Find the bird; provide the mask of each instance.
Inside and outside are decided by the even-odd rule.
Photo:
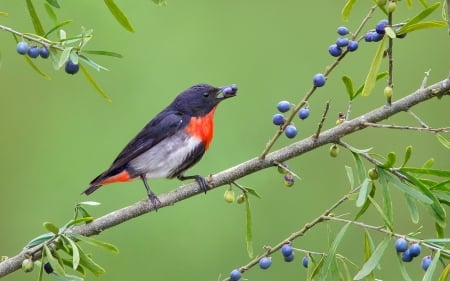
[[[127,182],[138,179],[142,179],[148,198],[156,210],[161,202],[150,188],[147,179],[160,178],[177,178],[182,181],[190,179],[195,179],[202,191],[206,192],[209,186],[207,180],[199,175],[184,176],[184,172],[197,163],[208,149],[212,141],[214,128],[213,118],[217,105],[224,100],[236,96],[238,88],[235,84],[220,87],[216,87],[206,84],[197,84],[183,91],[164,109],[158,114],[125,146],[112,163],[109,168],[92,180],[87,189],[81,192],[88,195],[104,185],[119,182]]]

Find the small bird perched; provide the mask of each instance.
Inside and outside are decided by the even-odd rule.
[[[172,102],[146,125],[125,147],[119,154],[108,169],[92,180],[89,186],[83,193],[89,195],[102,186],[106,184],[118,182],[127,182],[139,178],[143,181],[149,199],[156,209],[160,202],[156,195],[152,192],[146,178],[172,178],[176,177],[180,180],[195,179],[202,190],[206,193],[208,186],[206,179],[199,175],[184,176],[184,172],[198,162],[209,147],[213,136],[213,118],[216,107],[223,100],[235,96],[238,90],[236,85],[217,87],[205,84],[199,84],[191,87],[182,92]]]

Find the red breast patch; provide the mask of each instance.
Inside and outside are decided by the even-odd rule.
[[[205,146],[206,151],[207,150],[212,140],[213,136],[213,119],[214,113],[216,108],[213,108],[209,113],[204,116],[196,117],[191,117],[190,121],[188,125],[185,130],[185,132],[201,140]]]

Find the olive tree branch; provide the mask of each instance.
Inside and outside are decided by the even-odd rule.
[[[367,127],[366,122],[375,123],[388,118],[394,115],[408,110],[412,107],[435,97],[443,98],[445,96],[450,96],[450,77],[447,78],[428,87],[420,89],[395,102],[390,106],[382,106],[367,113],[322,132],[318,137],[314,135],[267,154],[265,158],[257,157],[215,174],[209,177],[210,187],[212,189],[225,185],[263,169],[269,168],[322,146],[331,143],[338,143],[341,138],[347,135],[354,133]],[[107,229],[115,226],[155,210],[147,199],[107,214],[98,218],[87,224],[76,226],[69,230],[76,233],[87,236],[96,235]],[[197,183],[191,183],[178,188],[158,196],[161,202],[159,209],[169,206],[193,196],[202,193],[202,191]],[[0,263],[0,277],[6,276],[20,268],[23,260],[33,253],[32,259],[37,259],[41,256],[40,245],[30,249],[25,249],[16,255]],[[308,223],[305,228],[312,227]],[[323,215],[329,214],[326,210]],[[336,204],[340,205],[339,200]]]

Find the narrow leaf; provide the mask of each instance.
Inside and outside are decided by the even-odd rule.
[[[361,185],[357,201],[356,202],[356,207],[361,208],[363,205],[366,201],[368,193],[368,188],[369,184],[371,181],[367,178],[365,178]]]
[[[416,203],[415,199],[414,199],[410,196],[411,195],[405,194],[406,199],[412,222],[416,224],[419,222],[419,212]]]
[[[244,194],[246,201],[245,199],[246,207],[246,214],[245,218],[246,228],[246,243],[247,253],[250,258],[253,258],[253,240],[252,223],[251,210],[248,195]]]
[[[403,278],[403,280],[408,281],[412,281],[412,280],[407,271],[405,266],[405,262],[402,261],[402,259],[401,254],[397,254],[397,260],[399,264],[400,271]]]
[[[82,201],[84,202],[79,202],[78,205],[82,205],[93,206],[98,206],[102,204],[100,202],[92,201]]]
[[[44,3],[44,7],[47,13],[47,14],[54,24],[58,23],[57,22],[57,17],[54,11],[53,10],[52,6],[47,3]]]
[[[440,238],[446,237],[445,236],[445,231],[444,227],[446,226],[441,226],[439,223],[435,222],[436,236]]]
[[[56,273],[59,275],[64,276],[65,274],[65,272],[63,268],[56,258],[52,255],[52,253],[46,244],[43,245],[43,246],[45,253],[45,255],[48,261],[52,267],[55,273]]]
[[[59,232],[59,228],[54,224],[50,222],[44,222],[43,225],[44,228],[49,231],[55,234],[58,234]]]
[[[439,177],[450,178],[450,170],[442,170],[432,169],[422,168],[408,167],[404,167],[399,170],[402,172],[409,172],[419,174],[424,174],[437,176]]]
[[[383,38],[380,42],[377,50],[373,59],[367,75],[365,80],[364,87],[361,94],[363,96],[367,96],[371,93],[375,86],[377,73],[379,72],[380,65],[383,58],[385,37],[383,37]]]
[[[439,259],[441,252],[439,249],[438,251],[436,251],[434,255],[431,263],[426,271],[422,281],[433,281],[433,275],[436,269],[436,267],[439,261]]]
[[[58,69],[65,65],[65,64],[68,60],[70,56],[71,50],[72,52],[73,47],[68,47],[64,49],[61,54],[58,63]]]
[[[377,74],[376,81],[377,81],[387,76],[388,74],[388,72],[386,71],[382,72],[381,72]],[[354,97],[358,96],[362,91],[364,87],[365,84],[362,84],[356,91],[354,95]]]
[[[45,33],[41,23],[35,9],[33,4],[31,0],[26,0],[27,8],[33,24],[35,31],[37,35],[42,35]]]
[[[448,263],[444,270],[442,272],[438,280],[439,281],[447,281],[448,279],[450,268],[450,263]]]
[[[80,68],[88,81],[106,101],[111,102],[112,102],[111,98],[105,93],[95,81],[88,71],[85,68],[82,64],[80,64]]]
[[[341,16],[343,21],[348,21],[349,16],[353,8],[353,6],[356,2],[356,0],[347,0],[347,1],[344,6],[341,12]]]
[[[90,54],[100,55],[114,57],[118,58],[122,58],[124,57],[120,54],[115,52],[106,51],[90,50],[83,50],[83,53]]]
[[[72,220],[69,221],[65,227],[67,228],[73,225],[75,225],[83,223],[87,223],[92,222],[93,218],[94,217],[88,216],[83,216],[83,217]]]
[[[431,204],[433,203],[432,196],[434,199],[434,196],[429,190],[425,188],[428,192],[427,191],[425,196],[424,193],[420,192],[408,185],[402,182],[396,177],[385,171],[381,169],[379,169],[379,175],[383,174],[386,178],[387,182],[391,183],[392,184],[399,189],[425,204]]]
[[[390,242],[391,238],[388,236],[386,236],[383,241],[379,244],[371,256],[356,275],[353,280],[360,280],[369,275],[375,268],[378,264]]]
[[[252,195],[260,199],[262,199],[262,197],[259,193],[258,194],[256,190],[250,187],[246,187],[248,186],[244,187],[247,192]]]
[[[63,22],[62,22],[58,24],[48,31],[44,36],[45,37],[47,37],[52,33],[58,30],[62,27],[71,23],[72,21],[73,20],[68,20]]]
[[[394,219],[393,204],[388,184],[388,180],[385,175],[385,174],[380,172],[381,168],[377,167],[377,171],[380,176],[379,181],[381,185],[382,192],[383,198],[383,203],[386,216],[391,225],[393,224]]]
[[[342,78],[342,80],[344,84],[346,90],[349,97],[350,101],[352,101],[355,95],[354,90],[353,83],[350,77],[345,75]]]
[[[351,167],[349,166],[345,166],[347,177],[349,181],[351,190],[353,190],[353,189],[355,185],[353,171]]]
[[[56,8],[60,8],[60,6],[57,0],[46,0],[47,2],[47,3]]]
[[[380,206],[372,197],[368,197],[368,199],[375,208],[376,210],[383,220],[387,228],[392,231],[393,229],[393,223],[391,219],[386,214],[384,209],[380,207]]]
[[[27,248],[31,248],[35,246],[39,245],[49,240],[54,237],[55,237],[55,234],[53,233],[47,233],[38,236],[34,238],[30,241],[29,241],[25,247]]]
[[[422,22],[410,25],[408,27],[404,28],[401,29],[403,29],[402,33],[399,32],[401,31],[398,31],[398,34],[410,33],[417,30],[435,28],[444,28],[448,26],[448,24],[444,21],[425,21],[427,22]]]
[[[99,276],[105,272],[105,270],[99,265],[92,260],[84,251],[78,244],[75,245],[77,245],[80,257],[80,265],[81,265],[93,273],[95,276]]]
[[[79,55],[78,58],[84,62],[86,64],[98,71],[103,70],[109,71],[110,70],[98,64],[92,60],[87,57],[86,57],[83,55]]]
[[[75,270],[77,270],[80,261],[80,257],[78,248],[75,242],[66,235],[61,235],[61,237],[65,243],[70,245],[72,252],[72,268]]]
[[[314,277],[320,273],[324,264],[324,261],[326,257],[325,255],[322,255],[321,258],[318,263],[314,263],[315,266],[314,267],[311,271],[310,275],[308,277],[308,281],[310,281],[314,280]]]
[[[433,165],[435,161],[434,158],[431,158],[429,159],[424,163],[423,168],[431,168]]]
[[[369,207],[371,203],[371,199],[370,201],[369,198],[366,198],[366,200],[364,204],[360,209],[355,217],[355,221],[359,219],[366,211]],[[375,193],[376,191],[376,187],[374,183],[372,181],[372,187],[369,196],[370,198],[374,198]]]
[[[385,162],[381,167],[386,168],[392,168],[395,164],[396,160],[396,156],[395,152],[389,152],[387,156],[387,158]]]
[[[367,262],[372,255],[373,249],[373,244],[372,246],[373,241],[370,236],[370,234],[367,229],[365,229],[364,236],[364,261]],[[369,279],[372,280],[374,280],[374,275],[372,271],[370,274],[371,275]],[[351,278],[346,279],[349,280],[351,280]]]
[[[346,223],[348,224],[344,225],[334,239],[334,240],[329,249],[326,255],[325,260],[323,265],[322,274],[321,278],[318,280],[323,280],[323,281],[327,280],[328,273],[330,272],[331,267],[334,262],[336,258],[336,253],[337,249],[345,234],[347,230],[350,225],[350,223]]]
[[[85,236],[75,233],[71,233],[67,235],[69,235],[74,238],[78,240],[86,243],[93,246],[98,247],[100,248],[116,254],[119,252],[118,248],[115,246],[109,243],[103,241],[97,240],[93,238]]]
[[[450,149],[450,141],[449,141],[441,134],[436,134],[436,136],[439,141],[445,148]]]
[[[105,3],[111,13],[120,24],[127,30],[131,32],[133,32],[135,31],[133,26],[132,25],[129,21],[127,17],[123,12],[117,5],[113,0],[104,0]]]
[[[352,153],[354,159],[358,174],[359,183],[362,183],[366,177],[366,173],[365,168],[362,161],[357,153],[353,152]]]
[[[437,1],[436,3],[423,10],[418,14],[409,20],[406,24],[401,27],[398,31],[399,34],[405,33],[405,29],[406,31],[408,27],[421,21],[436,10],[440,5],[439,1],[438,3]]]
[[[411,156],[412,150],[412,146],[410,145],[411,146],[407,146],[405,152],[404,160],[401,166],[402,167],[404,167],[407,163],[409,160]]]

